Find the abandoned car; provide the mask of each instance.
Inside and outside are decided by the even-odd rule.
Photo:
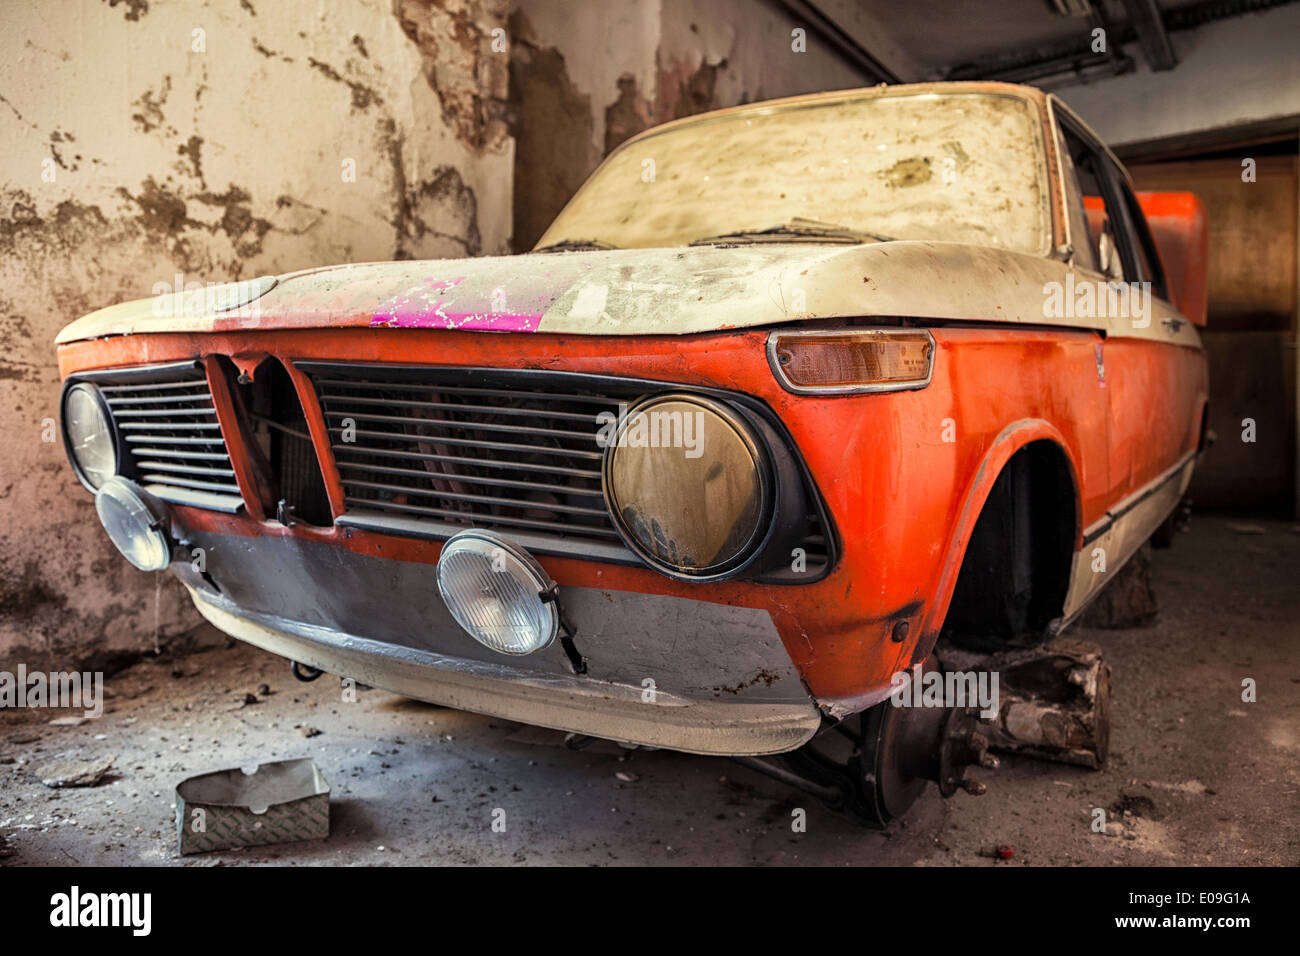
[[[174,573],[204,617],[229,634],[292,660],[300,674],[327,672],[423,701],[629,744],[738,757],[880,824],[904,811],[929,778],[951,793],[981,749],[966,708],[895,707],[898,678],[930,666],[938,640],[1016,647],[1058,635],[1179,505],[1205,437],[1208,374],[1196,327],[1205,321],[1206,228],[1200,204],[1188,194],[1138,194],[1113,154],[1053,95],[1006,84],[939,83],[820,94],[727,109],[654,127],[614,149],[527,255],[343,265],[166,294],[106,308],[72,323],[58,337],[65,449],[111,540],[137,568]]]

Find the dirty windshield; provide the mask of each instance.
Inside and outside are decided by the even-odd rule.
[[[1049,218],[1041,136],[1033,105],[1019,96],[974,92],[912,95],[865,94],[827,103],[746,110],[677,127],[628,144],[613,153],[576,195],[538,242],[538,249],[559,244],[629,248],[677,246],[704,241],[757,241],[743,233],[763,233],[768,242],[792,223],[803,223],[799,238],[814,239],[808,224],[825,224],[829,231],[872,237],[961,241],[1044,255],[1049,245]]]

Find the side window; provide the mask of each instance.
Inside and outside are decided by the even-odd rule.
[[[1077,166],[1063,128],[1058,122],[1058,146],[1066,194],[1065,198],[1071,241],[1077,266],[1094,271],[1099,271],[1096,241],[1091,234],[1084,202],[1084,190]]]
[[[1066,125],[1057,114],[1064,143],[1063,151],[1074,171],[1082,203],[1085,228],[1075,233],[1073,212],[1071,216],[1071,232],[1079,266],[1100,272],[1109,279],[1127,281],[1124,259],[1120,252],[1117,230],[1123,228],[1123,216],[1115,201],[1108,201],[1110,192],[1106,187],[1104,160],[1100,152]]]
[[[1109,154],[1081,131],[1069,116],[1057,112],[1056,116],[1062,140],[1063,161],[1068,185],[1071,168],[1079,188],[1087,230],[1075,232],[1076,211],[1070,210],[1072,241],[1075,245],[1078,265],[1083,268],[1093,268],[1110,280],[1124,282],[1150,282],[1152,294],[1167,300],[1168,296],[1161,262],[1144,215],[1123,171]],[[1086,252],[1083,244],[1076,236],[1087,234]]]
[[[1136,265],[1142,281],[1150,282],[1152,294],[1167,301],[1169,299],[1162,264],[1145,216],[1137,199],[1122,171],[1111,163],[1111,174],[1122,205],[1130,254]]]

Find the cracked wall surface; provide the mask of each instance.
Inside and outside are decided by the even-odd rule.
[[[0,361],[0,661],[71,665],[129,655],[190,628],[198,619],[174,581],[137,572],[119,557],[99,527],[90,498],[76,481],[44,420],[57,417],[59,385],[52,339],[60,327],[88,311],[182,282],[217,282],[334,263],[499,253],[509,249],[513,141],[505,124],[509,57],[491,32],[505,27],[509,0],[353,0],[307,5],[255,0],[52,0],[0,8]]]
[[[569,198],[608,152],[642,130],[677,118],[757,100],[870,85],[870,81],[780,7],[748,0],[603,0],[598,4],[574,3],[567,0],[515,0],[510,15],[510,118],[516,142],[515,167],[514,247],[519,252],[530,248]],[[804,52],[795,52],[792,30],[805,28]]]

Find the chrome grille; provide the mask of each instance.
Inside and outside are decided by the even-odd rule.
[[[645,395],[675,387],[668,383],[574,373],[475,368],[406,367],[298,361],[295,366],[312,380],[329,433],[347,509],[336,524],[441,540],[471,526],[497,528],[529,550],[639,566],[643,563],[623,544],[608,514],[601,485],[603,450],[597,439],[604,411],[617,416]],[[755,579],[795,584],[818,579],[830,568],[834,546],[826,537],[828,527],[819,503],[799,546],[806,551],[807,569],[794,577],[777,569],[757,575]]]
[[[113,417],[128,456],[121,468],[152,494],[164,500],[227,511],[237,510],[243,503],[203,369],[195,364],[140,372],[103,381],[99,386]]]
[[[597,439],[601,412],[618,413],[620,398],[535,381],[517,385],[441,377],[436,369],[403,374],[402,370],[350,367],[346,374],[318,366],[301,366],[312,378],[320,398],[349,512],[342,523],[375,525],[377,516],[388,516],[382,525],[398,530],[425,530],[441,537],[469,526],[496,527],[532,546],[566,540],[590,555],[594,547],[603,557],[632,559],[610,521],[601,486],[602,451]]]

